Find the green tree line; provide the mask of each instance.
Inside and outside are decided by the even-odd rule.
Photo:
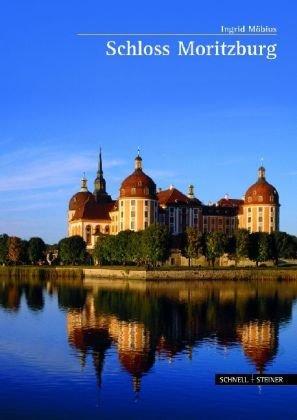
[[[250,233],[244,229],[237,230],[231,237],[221,232],[214,232],[202,234],[195,228],[188,228],[184,236],[182,249],[183,255],[187,257],[190,265],[193,258],[198,258],[203,255],[210,264],[214,265],[216,260],[224,255],[228,255],[229,259],[234,260],[236,265],[243,259],[247,258],[255,262],[257,266],[262,262],[272,260],[277,266],[280,259],[297,259],[297,237],[288,234],[284,232],[274,232],[270,234],[263,232]]]
[[[258,264],[272,259],[277,266],[280,259],[297,259],[297,238],[284,232],[275,232],[270,234],[259,232],[250,234],[247,230],[239,229],[231,237],[221,232],[215,232],[203,234],[194,228],[188,228],[184,234],[173,240],[167,227],[156,224],[138,232],[130,231],[123,231],[116,235],[108,235],[100,234],[91,256],[87,251],[85,242],[81,236],[73,236],[61,239],[57,245],[48,245],[40,238],[34,237],[27,241],[15,236],[10,237],[5,234],[0,235],[0,264],[42,264],[46,263],[67,264],[72,265],[90,263],[102,265],[147,265],[155,267],[169,259],[171,248],[179,248],[191,266],[192,260],[204,256],[210,265],[214,266],[217,259],[227,254],[230,260],[234,260],[236,265],[243,259],[248,258]]]

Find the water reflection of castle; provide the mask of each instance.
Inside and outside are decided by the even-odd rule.
[[[128,322],[119,320],[115,315],[96,315],[93,295],[89,295],[83,310],[72,310],[68,312],[67,319],[68,337],[70,343],[78,349],[82,364],[84,364],[88,352],[92,352],[93,360],[97,375],[98,383],[101,384],[101,377],[105,352],[112,344],[116,344],[121,366],[133,377],[133,386],[135,391],[139,391],[141,378],[152,366],[154,362],[154,353],[151,347],[150,333],[145,327],[143,323],[135,321]]]
[[[178,354],[191,356],[192,349],[202,344],[207,340],[222,348],[241,345],[245,355],[256,371],[263,372],[277,355],[279,327],[291,320],[293,303],[297,296],[297,283],[249,284],[249,282],[232,284],[207,283],[191,285],[183,283],[169,286],[161,283],[152,285],[142,283],[138,287],[135,283],[129,288],[114,283],[111,289],[110,281],[105,287],[102,283],[96,288],[88,288],[78,284],[28,282],[22,283],[3,281],[0,285],[0,308],[16,314],[25,303],[31,311],[42,311],[46,301],[44,294],[57,295],[59,307],[67,312],[68,342],[77,350],[82,366],[86,363],[87,356],[91,354],[99,385],[101,380],[106,352],[112,347],[116,347],[121,367],[132,376],[134,390],[139,392],[141,379],[154,365],[156,355],[171,360]]]
[[[279,322],[274,319],[265,319],[264,313],[260,314],[255,304],[245,297],[244,304],[248,306],[250,315],[244,315],[242,320],[237,319],[230,303],[230,296],[225,300],[221,298],[219,303],[214,296],[209,300],[188,303],[182,302],[174,303],[159,297],[159,306],[165,308],[167,319],[163,314],[159,313],[160,318],[150,319],[150,312],[142,295],[134,292],[135,301],[131,306],[131,294],[125,305],[122,293],[102,291],[96,296],[89,294],[82,310],[72,310],[68,312],[68,335],[69,341],[79,352],[81,360],[84,361],[88,353],[92,353],[99,383],[101,383],[101,377],[106,350],[114,344],[116,346],[121,366],[132,376],[134,391],[139,391],[141,379],[151,368],[155,361],[155,355],[158,354],[170,360],[177,354],[182,352],[191,356],[192,348],[198,345],[206,339],[212,338],[218,345],[227,346],[241,344],[245,355],[251,362],[258,372],[263,372],[267,366],[277,354]],[[282,308],[281,317],[285,320],[291,311],[291,305],[284,304]],[[138,318],[134,312],[139,298],[139,311]],[[268,297],[267,306],[272,305],[272,310],[277,309]],[[211,319],[210,315],[215,310],[216,314],[215,318]],[[149,316],[143,318],[141,314],[143,310]],[[138,320],[130,321],[125,317]],[[152,304],[156,310],[156,301]],[[105,310],[108,305],[111,311]],[[240,300],[237,295],[237,304]],[[118,311],[117,306],[117,300],[119,304]]]

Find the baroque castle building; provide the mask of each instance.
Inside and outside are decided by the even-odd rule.
[[[172,186],[167,190],[157,189],[155,182],[143,170],[143,163],[139,152],[135,159],[134,171],[121,183],[118,200],[113,200],[106,190],[106,183],[103,173],[102,155],[100,150],[97,175],[94,182],[94,189],[93,193],[88,190],[87,179],[83,176],[80,190],[70,199],[68,214],[68,236],[79,235],[83,237],[89,250],[93,250],[99,233],[114,235],[124,230],[142,230],[155,223],[167,225],[173,235],[177,235],[185,231],[187,227],[194,227],[203,233],[221,231],[228,235],[232,235],[236,229],[244,228],[251,232],[265,232],[270,233],[279,230],[279,196],[276,188],[267,182],[264,166],[259,167],[257,181],[247,189],[243,199],[232,199],[226,196],[214,204],[205,205],[199,199],[195,197],[193,185],[190,185],[186,195]]]

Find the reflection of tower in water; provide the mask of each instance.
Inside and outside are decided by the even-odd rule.
[[[255,320],[242,325],[237,328],[237,334],[242,344],[245,355],[253,362],[258,372],[263,373],[268,363],[273,360],[277,352],[278,342],[276,325],[270,321],[261,321]]]
[[[150,347],[150,336],[143,323],[132,321],[120,321],[115,315],[96,315],[93,296],[89,295],[83,310],[72,310],[68,312],[67,321],[68,338],[70,343],[79,351],[79,357],[83,366],[87,355],[91,351],[99,385],[101,384],[101,378],[105,354],[106,350],[110,347],[112,342],[116,343],[120,362],[125,371],[132,375],[133,381],[133,387],[136,393],[140,390],[141,377],[151,368],[154,362],[154,352]]]
[[[154,363],[154,352],[150,347],[150,336],[143,323],[135,322],[124,322],[120,321],[119,323],[117,341],[120,362],[125,370],[132,375],[133,381],[133,387],[135,392],[140,391],[141,377],[147,372],[148,372]]]

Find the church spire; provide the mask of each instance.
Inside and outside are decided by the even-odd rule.
[[[101,148],[100,146],[99,159],[98,171],[97,173],[98,175],[103,177],[102,161],[102,157]]]
[[[111,201],[111,197],[107,194],[106,189],[106,182],[104,178],[103,173],[102,155],[101,146],[99,152],[98,167],[97,174],[96,178],[94,182],[94,193],[97,202],[109,202]]]

